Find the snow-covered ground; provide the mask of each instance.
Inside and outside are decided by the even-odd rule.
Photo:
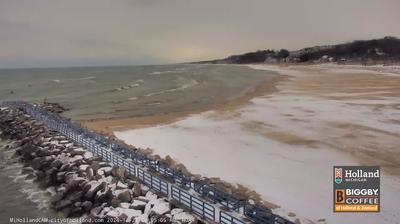
[[[313,65],[316,67],[320,67],[324,68],[329,69],[332,71],[337,71],[350,73],[355,72],[360,72],[360,70],[364,71],[365,72],[377,73],[385,75],[394,76],[400,76],[400,65],[381,65],[383,64],[377,65],[370,65],[366,66],[362,65],[353,65],[349,64],[345,65],[340,65],[333,63],[326,63],[328,64],[323,64]]]
[[[115,132],[116,136],[130,144],[145,148],[152,148],[156,154],[163,156],[169,155],[181,162],[192,172],[211,177],[219,177],[231,183],[239,183],[256,191],[267,201],[282,206],[276,211],[283,215],[293,212],[306,223],[306,219],[314,220],[326,219],[327,223],[398,223],[400,212],[398,205],[400,201],[400,179],[398,175],[383,174],[381,179],[382,203],[381,213],[373,214],[353,214],[333,213],[332,171],[334,165],[380,164],[379,160],[373,160],[368,156],[379,147],[386,154],[398,154],[400,150],[399,123],[387,121],[400,119],[398,104],[399,98],[389,97],[370,100],[364,99],[338,100],[306,94],[290,88],[285,84],[279,87],[280,91],[274,94],[253,99],[250,105],[231,111],[211,111],[189,117],[171,124],[119,132]],[[273,70],[296,77],[305,73],[286,68],[257,65],[252,68]],[[379,110],[373,109],[370,105],[383,105]]]

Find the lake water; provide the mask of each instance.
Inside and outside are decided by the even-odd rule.
[[[106,67],[71,68],[19,69],[0,69],[0,101],[7,100],[23,100],[33,102],[40,102],[44,100],[60,103],[70,109],[63,115],[76,120],[83,120],[135,116],[142,116],[207,108],[212,105],[221,103],[227,100],[241,95],[271,77],[267,75],[265,71],[254,70],[244,66],[224,65],[180,65],[146,66]],[[40,217],[50,217],[54,215],[48,210],[49,196],[45,190],[39,189],[37,184],[25,179],[21,172],[22,164],[13,162],[12,155],[14,150],[7,150],[3,147],[7,142],[0,140],[0,202],[0,223],[9,223],[11,217],[35,218]]]
[[[35,102],[39,102],[45,99],[51,102],[58,102],[71,109],[64,115],[75,120],[88,120],[93,119],[152,115],[156,114],[201,109],[214,105],[243,94],[267,78],[266,71],[254,70],[244,66],[226,65],[203,65],[182,64],[178,65],[140,66],[110,67],[64,68],[29,69],[6,69],[0,70],[0,100],[23,100]]]
[[[5,149],[4,145],[8,143],[0,139],[0,207],[0,223],[11,223],[9,218],[49,218],[55,216],[48,210],[49,196],[45,190],[39,189],[38,185],[32,182],[32,180],[25,180],[25,175],[21,175],[22,163],[13,163],[13,157],[14,149]]]

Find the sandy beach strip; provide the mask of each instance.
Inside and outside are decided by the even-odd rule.
[[[253,65],[252,68],[278,72],[288,78],[276,84],[277,91],[251,98],[250,102],[230,110],[213,110],[181,118],[174,122],[151,127],[115,132],[116,136],[130,144],[141,147],[154,149],[154,153],[163,156],[169,155],[173,158],[184,163],[191,172],[211,177],[219,177],[229,182],[241,184],[258,192],[266,200],[280,206],[276,211],[284,215],[293,212],[306,223],[310,220],[326,219],[328,223],[395,223],[400,215],[396,205],[400,198],[396,196],[400,190],[399,164],[400,160],[400,142],[399,89],[400,77],[377,71],[366,71],[362,67],[350,72],[347,67],[305,66],[283,66]],[[378,214],[332,214],[332,165],[368,165],[380,165],[384,172],[382,179],[382,212]]]

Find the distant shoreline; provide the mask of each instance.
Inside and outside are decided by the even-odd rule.
[[[236,55],[232,55],[222,59],[218,59],[195,62],[192,63],[197,64],[225,64],[223,63],[232,64],[268,63],[307,64],[314,64],[331,62],[344,63],[357,63],[367,65],[381,63],[400,63],[400,39],[388,36],[380,39],[364,40],[356,40],[352,42],[333,45],[325,45],[309,47],[294,51],[290,51],[286,49],[274,50],[270,49],[254,51]]]

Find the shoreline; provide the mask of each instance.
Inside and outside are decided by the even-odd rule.
[[[389,75],[400,76],[400,65],[386,65],[376,64],[372,65],[350,64],[331,64],[333,63],[320,64],[261,64],[251,64],[235,65],[238,66],[245,66],[257,70],[262,70],[276,72],[280,75],[269,78],[258,85],[231,99],[228,99],[221,103],[208,105],[200,109],[180,111],[176,112],[164,113],[147,116],[138,116],[115,118],[97,119],[85,121],[78,121],[90,130],[106,134],[111,134],[115,131],[120,131],[143,128],[160,125],[170,124],[186,118],[192,115],[199,114],[209,111],[217,111],[221,112],[234,110],[247,105],[255,98],[264,96],[279,91],[277,86],[282,83],[293,77],[296,72],[321,68],[332,71],[336,69],[343,70],[350,73],[379,73],[379,75]],[[295,68],[293,70],[288,68]]]
[[[308,217],[314,220],[323,219],[332,220],[332,215],[324,215],[323,210],[314,213],[323,215],[316,217],[303,211],[303,206],[289,198],[304,194],[303,189],[293,189],[295,183],[285,186],[290,181],[282,179],[271,171],[283,166],[285,171],[301,172],[305,170],[315,176],[317,183],[324,185],[317,179],[329,175],[324,166],[337,165],[338,161],[353,165],[382,165],[384,173],[384,190],[389,192],[394,190],[393,183],[399,181],[400,168],[396,165],[400,157],[399,151],[391,146],[399,143],[400,135],[395,134],[399,127],[395,115],[399,109],[395,99],[400,96],[400,91],[396,86],[400,85],[400,77],[396,72],[378,71],[356,67],[342,67],[338,65],[288,66],[258,64],[245,66],[279,73],[241,96],[209,110],[191,111],[152,116],[102,121],[111,127],[107,131],[129,144],[144,148],[151,147],[155,155],[170,156],[177,162],[183,162],[191,173],[220,178],[221,182],[242,185],[250,192],[256,192],[282,216]],[[241,168],[262,170],[261,174],[248,174],[242,178]],[[223,167],[217,166],[221,161],[203,157],[205,153],[224,160]],[[268,183],[257,183],[258,177],[267,177]],[[212,142],[211,147],[203,147],[205,142]],[[296,176],[290,176],[291,181],[299,181]],[[392,208],[392,201],[386,198],[388,206]],[[394,211],[389,210],[389,214],[396,215]],[[251,162],[245,167],[240,167],[247,162]],[[317,169],[317,173],[309,169]],[[314,189],[310,185],[307,190]],[[320,199],[326,197],[319,194]],[[225,169],[231,170],[227,174]],[[208,166],[204,167],[206,161]]]
[[[250,103],[253,98],[273,93],[277,91],[276,85],[281,82],[288,79],[289,76],[284,75],[266,74],[266,79],[260,84],[246,90],[238,96],[228,99],[221,103],[217,104],[212,104],[201,109],[175,112],[147,116],[119,118],[101,119],[86,121],[80,121],[84,126],[90,130],[95,131],[100,133],[111,134],[115,131],[120,131],[143,128],[160,125],[173,123],[195,114],[198,114],[212,110],[221,112],[226,111],[232,111]]]
[[[257,69],[280,72],[290,78],[276,84],[277,91],[267,95],[254,97],[249,104],[226,113],[222,111],[210,111],[206,113],[194,114],[171,124],[159,124],[155,126],[114,133],[118,138],[136,146],[154,148],[154,153],[163,157],[168,155],[177,160],[185,163],[189,171],[208,176],[216,176],[232,184],[241,184],[259,193],[264,199],[280,206],[281,214],[286,215],[293,210],[298,216],[316,220],[325,218],[331,223],[340,223],[347,219],[342,215],[335,216],[327,212],[330,208],[329,189],[325,186],[330,186],[331,166],[344,163],[351,165],[382,165],[384,173],[383,184],[386,192],[395,192],[397,188],[394,183],[398,181],[399,167],[395,165],[400,157],[399,151],[391,146],[400,144],[398,135],[394,134],[399,127],[394,123],[383,119],[390,118],[396,120],[396,100],[400,93],[396,87],[400,82],[400,78],[395,74],[388,75],[386,71],[365,71],[363,67],[355,68],[328,65],[308,66],[275,66],[259,64],[250,66]],[[293,188],[300,181],[297,172],[307,172],[322,189],[315,189],[315,185]],[[396,215],[393,199],[389,198],[387,193],[384,197],[389,215]],[[382,222],[386,217],[379,215],[370,215],[371,221]],[[370,219],[352,214],[353,219],[366,223]],[[288,180],[271,171],[282,168]],[[310,189],[318,193],[308,199],[304,197]],[[270,180],[265,183],[259,183],[260,175]],[[242,171],[256,169],[257,176]],[[202,147],[205,142],[212,142],[212,148]],[[314,206],[312,211],[302,209],[308,206]],[[312,203],[303,204],[301,198]],[[223,166],[218,158],[224,158]],[[203,154],[211,154],[213,158],[208,157]],[[322,206],[315,207],[316,203]]]

